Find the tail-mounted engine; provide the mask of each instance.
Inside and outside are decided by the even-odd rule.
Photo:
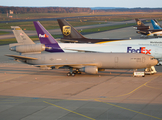
[[[37,52],[41,52],[45,50],[45,45],[41,44],[31,44],[29,45],[21,45],[10,47],[10,50],[13,51],[19,52],[22,53],[26,53]]]

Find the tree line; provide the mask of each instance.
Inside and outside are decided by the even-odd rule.
[[[70,7],[8,7],[0,6],[0,13],[4,14],[5,13],[6,13],[11,10],[14,11],[15,14],[22,13],[74,13],[87,12],[91,12],[91,9],[90,8],[86,8]]]
[[[0,13],[4,14],[5,13],[9,12],[9,10],[15,11],[14,12],[14,14],[23,13],[77,13],[86,12],[90,13],[94,11],[95,12],[162,12],[162,8],[124,8],[108,9],[102,9],[92,10],[91,8],[87,8],[71,7],[14,7],[0,6]]]

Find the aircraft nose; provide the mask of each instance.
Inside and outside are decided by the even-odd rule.
[[[155,62],[154,62],[156,65],[160,62],[156,59],[154,59]]]

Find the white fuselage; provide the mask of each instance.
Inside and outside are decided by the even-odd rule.
[[[73,43],[59,43],[60,47],[66,52],[79,52],[77,51],[84,52],[109,52],[116,53],[114,52],[121,53],[140,53],[152,55],[154,57],[158,59],[162,59],[162,39],[158,38],[154,39],[150,39],[138,40],[126,40],[120,41],[110,42],[99,44],[91,44]]]

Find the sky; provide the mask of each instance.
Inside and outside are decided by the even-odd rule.
[[[134,8],[139,7],[146,8],[144,7],[155,8],[162,8],[162,1],[160,0],[3,0],[0,2],[0,6],[8,6],[27,7],[119,7]]]

